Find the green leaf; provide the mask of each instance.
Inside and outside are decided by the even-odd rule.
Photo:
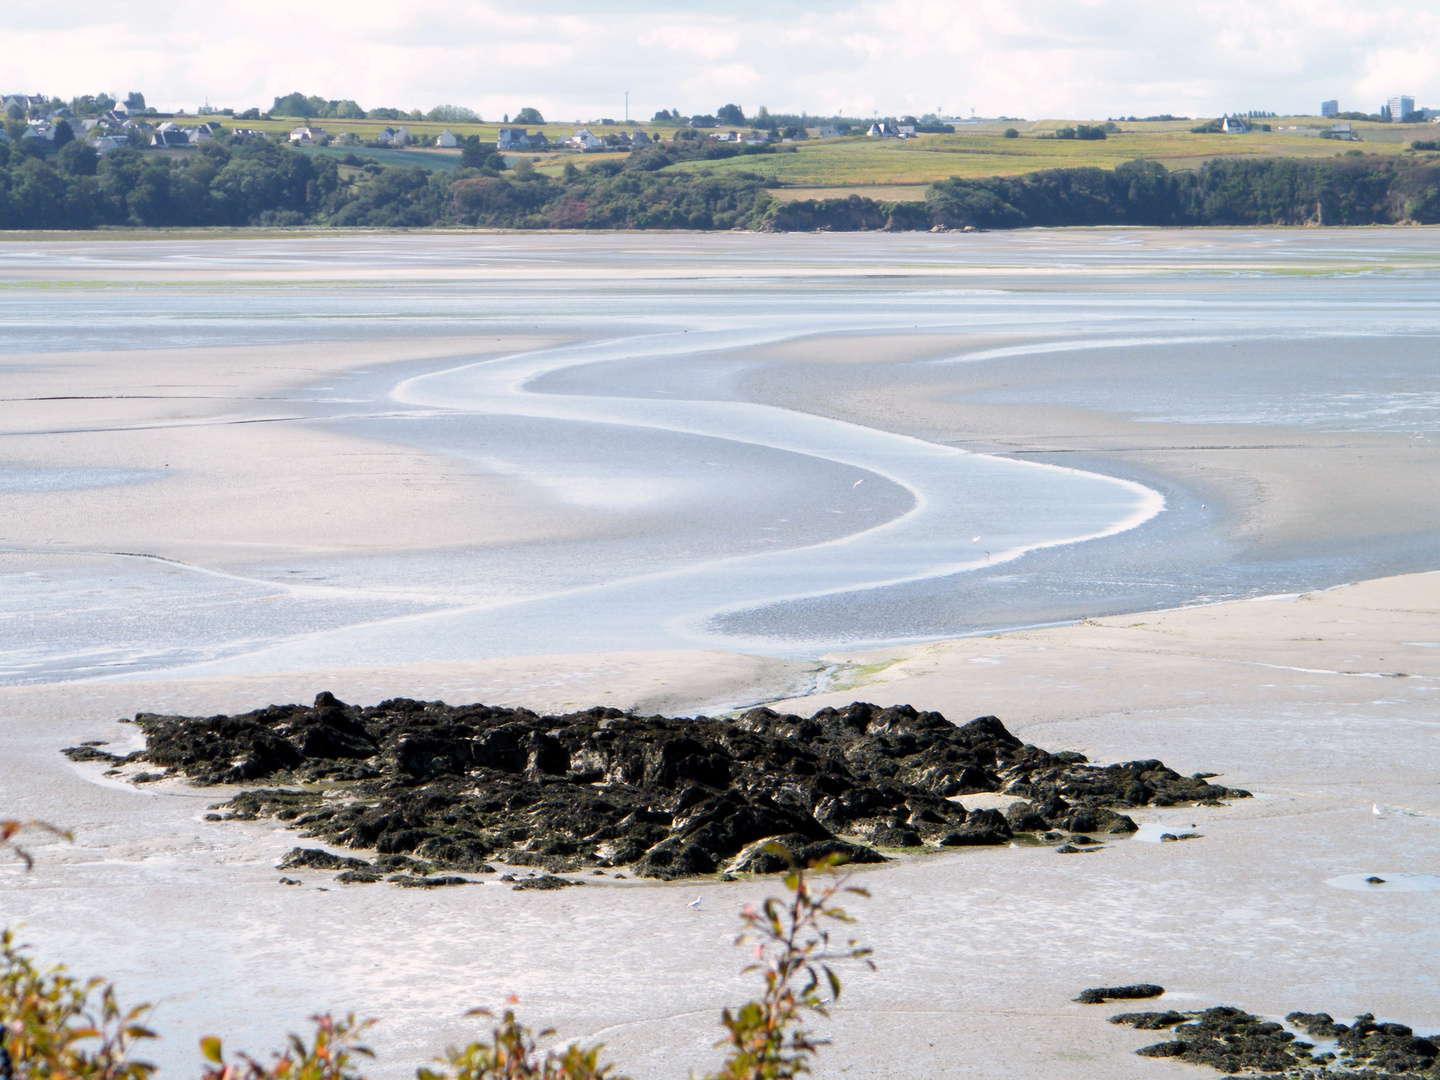
[[[203,1056],[208,1060],[216,1064],[223,1064],[223,1058],[222,1043],[220,1039],[214,1036],[208,1036],[200,1039],[200,1045]]]

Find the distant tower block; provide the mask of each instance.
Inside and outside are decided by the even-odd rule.
[[[1320,110],[1320,115],[1325,118],[1332,118],[1338,116],[1339,111],[1338,100],[1330,100],[1322,102]]]
[[[1397,95],[1389,100],[1388,105],[1392,122],[1401,122],[1403,118],[1415,111],[1415,99],[1409,96]]]

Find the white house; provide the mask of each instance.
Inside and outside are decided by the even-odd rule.
[[[1250,126],[1244,118],[1237,116],[1225,116],[1222,120],[1221,128],[1222,132],[1229,133],[1248,133],[1250,130]]]
[[[892,138],[896,137],[897,132],[886,123],[880,122],[875,122],[866,133],[868,137],[877,138]]]
[[[595,151],[603,148],[604,143],[587,128],[576,129],[574,134],[566,141],[568,145],[584,151]]]
[[[130,145],[128,137],[105,135],[89,140],[88,144],[100,154],[102,155],[114,149]]]
[[[53,129],[48,122],[42,120],[30,122],[21,138],[35,138],[53,141],[54,135]]]
[[[151,143],[152,147],[167,148],[183,147],[190,145],[190,141],[186,133],[178,129],[166,131],[157,129],[152,136]]]
[[[447,127],[440,135],[436,137],[435,145],[441,148],[452,149],[458,147],[458,140]]]
[[[327,134],[323,128],[314,128],[302,126],[292,130],[289,136],[290,143],[303,146],[317,145],[325,139]]]
[[[833,125],[823,125],[817,129],[817,137],[823,139],[841,137],[841,133],[837,127]]]
[[[397,129],[386,128],[375,138],[378,143],[395,147],[403,147],[411,141],[411,135],[405,127],[401,126]]]

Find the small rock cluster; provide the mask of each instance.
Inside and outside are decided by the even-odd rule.
[[[1171,1057],[1194,1064],[1206,1065],[1228,1074],[1242,1073],[1316,1080],[1330,1076],[1347,1080],[1388,1080],[1397,1076],[1413,1080],[1440,1080],[1438,1037],[1419,1037],[1405,1024],[1376,1022],[1372,1014],[1359,1015],[1352,1025],[1336,1024],[1330,1015],[1291,1012],[1285,1021],[1314,1037],[1337,1041],[1337,1051],[1315,1052],[1315,1045],[1300,1039],[1277,1021],[1268,1021],[1232,1006],[1220,1006],[1198,1012],[1135,1012],[1110,1017],[1110,1022],[1145,1030],[1171,1029],[1172,1039],[1138,1049],[1137,1054],[1150,1057]]]
[[[377,851],[374,861],[350,860],[315,849],[291,854],[354,882],[425,877],[434,871],[489,872],[491,859],[552,874],[630,866],[638,876],[666,879],[721,873],[766,873],[785,868],[764,846],[775,839],[804,861],[837,852],[853,863],[885,861],[876,849],[1005,845],[1022,833],[1055,844],[1136,830],[1125,809],[1244,798],[1249,793],[1208,783],[1209,773],[1186,778],[1153,759],[1097,767],[1077,752],[1050,752],[1021,742],[991,715],[958,726],[937,713],[857,703],[804,718],[760,707],[736,719],[641,717],[602,707],[556,717],[528,710],[395,699],[364,709],[321,693],[312,706],[274,706],[240,715],[199,718],[141,713],[134,718],[147,737],[146,749],[123,758],[88,745],[64,751],[77,761],[144,762],[200,785],[265,783],[215,807],[217,819],[273,817],[334,846]],[[1006,809],[968,811],[951,797],[986,792],[1016,796]]]

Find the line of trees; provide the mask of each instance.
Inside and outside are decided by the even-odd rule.
[[[582,169],[569,162],[559,177],[544,176],[523,159],[510,168],[492,146],[470,137],[462,146],[461,168],[451,173],[310,153],[261,140],[233,148],[211,141],[187,155],[161,156],[120,147],[102,156],[78,140],[61,147],[0,144],[0,229],[86,229],[101,226],[319,226],[635,229],[897,230],[1096,225],[1384,224],[1405,221],[1440,223],[1440,166],[1431,158],[1352,156],[1320,161],[1281,158],[1210,161],[1194,172],[1171,172],[1156,162],[1134,161],[1110,171],[1092,168],[1054,170],[1017,177],[945,180],[931,185],[923,202],[895,203],[863,198],[779,202],[758,174],[742,170],[711,174],[702,163],[712,158],[783,152],[792,147],[722,145],[707,139],[680,139]]]

